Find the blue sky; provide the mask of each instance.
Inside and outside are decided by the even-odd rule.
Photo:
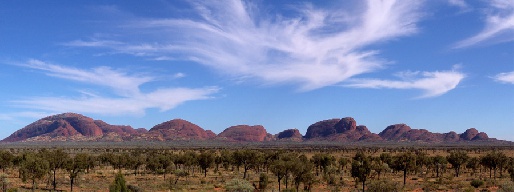
[[[101,1],[8,1],[0,4],[0,120],[0,139],[44,116],[66,112],[75,112],[113,124],[127,124],[137,128],[146,128],[174,118],[182,118],[218,133],[230,126],[240,124],[261,124],[272,134],[291,128],[298,128],[304,134],[309,125],[321,120],[351,116],[377,134],[390,124],[405,123],[412,127],[437,132],[455,131],[461,133],[472,127],[488,133],[490,137],[514,141],[514,7],[514,0],[497,0],[369,1],[236,1]]]

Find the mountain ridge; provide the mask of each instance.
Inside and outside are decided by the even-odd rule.
[[[260,142],[280,140],[298,141],[306,141],[362,142],[393,141],[411,141],[432,143],[451,142],[500,141],[496,139],[488,137],[487,133],[481,132],[474,128],[470,128],[460,134],[453,131],[446,133],[436,133],[423,129],[414,129],[405,124],[394,124],[388,126],[378,134],[370,132],[365,125],[358,125],[354,118],[350,117],[329,119],[316,122],[308,127],[305,135],[301,134],[298,129],[287,129],[274,135],[267,132],[263,125],[240,125],[230,126],[220,133],[216,134],[210,130],[206,130],[195,124],[183,119],[173,119],[154,126],[149,130],[142,128],[135,129],[127,125],[111,125],[101,120],[95,120],[89,117],[75,113],[62,113],[40,119],[16,131],[1,141],[6,142],[55,141],[165,141],[188,140],[218,140],[236,142]]]

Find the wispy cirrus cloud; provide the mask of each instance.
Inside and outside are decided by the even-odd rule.
[[[500,73],[493,77],[492,78],[496,81],[503,83],[505,83],[514,84],[514,71],[510,72]]]
[[[107,48],[114,52],[146,57],[158,60],[190,60],[217,70],[223,73],[246,79],[256,79],[268,84],[294,83],[299,85],[301,90],[310,90],[340,83],[356,75],[373,72],[386,66],[386,62],[378,56],[378,51],[366,47],[413,34],[417,32],[416,24],[419,20],[422,1],[380,1],[376,0],[356,1],[356,3],[364,3],[361,10],[351,10],[344,7],[334,8],[317,8],[309,4],[292,6],[290,16],[270,13],[249,2],[236,0],[219,2],[196,1],[191,3],[196,18],[162,18],[154,19],[143,18],[127,21],[120,27],[131,32],[124,35],[138,34],[138,38],[124,38],[125,40],[106,39],[78,40],[67,43],[67,46]]]
[[[120,71],[117,71],[105,66],[95,68],[91,70],[84,70],[63,66],[51,64],[38,60],[31,59],[27,62],[20,65],[25,67],[44,71],[47,75],[64,79],[98,85],[105,86],[111,88],[121,95],[126,96],[136,95],[140,94],[139,88],[142,84],[156,80],[152,77],[148,76],[136,76],[134,75],[130,76]]]
[[[485,25],[481,32],[471,37],[456,43],[455,48],[462,48],[471,46],[482,43],[491,43],[507,42],[514,41],[514,1],[508,0],[491,0],[487,1],[488,5],[488,9],[485,13]]]
[[[351,79],[348,84],[343,86],[358,88],[372,88],[379,89],[383,88],[388,89],[417,89],[422,91],[424,93],[417,98],[423,98],[434,97],[439,96],[446,93],[451,90],[455,89],[462,79],[467,75],[454,69],[453,70],[445,71],[421,72],[420,71],[412,72],[410,71],[398,73],[395,75],[401,79],[399,80],[392,80],[370,79]]]
[[[18,112],[4,113],[0,113],[0,120],[7,121],[17,121],[17,119],[22,118],[30,118],[37,119],[51,115],[51,113],[41,112],[28,111],[24,111],[22,112]]]
[[[146,109],[155,108],[165,111],[169,110],[187,101],[202,100],[212,98],[212,94],[218,92],[219,87],[189,88],[162,88],[149,92],[142,92],[139,87],[146,83],[154,81],[156,78],[151,76],[133,75],[111,69],[107,67],[100,67],[89,70],[85,70],[47,63],[39,60],[30,60],[20,66],[39,70],[45,72],[46,75],[67,80],[76,81],[110,88],[116,96],[110,97],[87,93],[77,97],[31,97],[31,98],[12,101],[13,104],[19,107],[54,112],[68,112],[89,113],[109,115],[130,114],[144,114]]]

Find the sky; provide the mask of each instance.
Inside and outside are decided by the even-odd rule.
[[[233,125],[263,125],[269,133],[275,134],[286,129],[297,128],[304,135],[309,125],[318,121],[335,118],[352,117],[361,125],[366,125],[371,132],[378,133],[389,125],[404,123],[414,128],[443,133],[451,131],[461,133],[470,128],[475,128],[499,139],[514,141],[514,0],[404,0],[284,1],[263,0],[251,1],[228,0],[218,1],[168,1],[164,0],[136,1],[132,0],[122,1],[25,1],[5,0],[0,5],[0,121],[0,138],[5,138],[15,131],[43,117],[66,112],[78,113],[113,124],[149,129],[155,125],[176,118],[181,118],[218,133]]]

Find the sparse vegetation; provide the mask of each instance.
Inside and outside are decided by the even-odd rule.
[[[25,190],[41,191],[50,190],[104,191],[108,189],[135,191],[213,191],[214,189],[224,191],[282,190],[293,191],[352,191],[351,186],[355,186],[361,191],[411,191],[421,189],[428,191],[472,191],[474,190],[507,191],[511,189],[514,170],[514,149],[460,148],[423,148],[391,147],[330,148],[314,147],[284,149],[270,149],[249,147],[242,149],[227,149],[205,148],[198,149],[144,148],[58,148],[54,149],[16,148],[0,151],[1,178],[0,191]],[[55,154],[60,154],[61,159],[55,158]]]

